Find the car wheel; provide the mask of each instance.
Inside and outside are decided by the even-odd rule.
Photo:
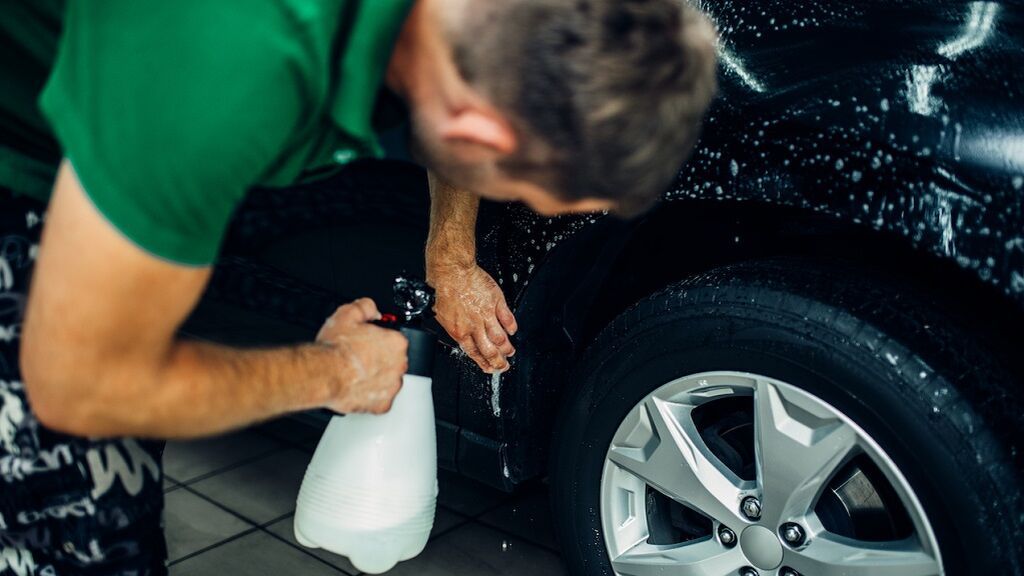
[[[584,356],[573,388],[565,394],[552,461],[553,506],[566,561],[574,575],[662,575],[903,576],[949,574],[1020,574],[1022,513],[1020,476],[1012,461],[1021,412],[1014,379],[937,312],[899,286],[868,278],[861,272],[801,261],[772,261],[731,266],[687,280],[640,302],[607,327]]]

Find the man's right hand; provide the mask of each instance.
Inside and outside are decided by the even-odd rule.
[[[317,336],[317,342],[334,348],[339,355],[340,369],[337,378],[336,397],[326,407],[340,413],[371,413],[378,414],[388,412],[402,384],[402,378],[407,370],[408,362],[407,357],[408,341],[400,332],[379,327],[370,322],[381,319],[381,315],[373,301],[367,297],[340,307],[324,324]]]

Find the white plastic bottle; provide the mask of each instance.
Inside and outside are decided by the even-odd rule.
[[[436,436],[430,377],[433,355],[433,336],[420,330],[403,328],[402,332],[410,339],[409,373],[404,376],[402,388],[388,413],[381,415],[351,415],[333,417],[325,431],[310,463],[298,495],[294,525],[296,540],[305,547],[324,549],[347,557],[362,573],[379,574],[391,569],[397,563],[414,557],[423,551],[433,525],[437,494]]]

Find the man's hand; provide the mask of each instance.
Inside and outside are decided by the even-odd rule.
[[[178,338],[179,327],[200,298],[211,269],[174,264],[143,251],[110,224],[85,194],[70,164],[64,161],[57,178],[31,288],[20,351],[23,380],[35,415],[45,427],[80,436],[100,437],[193,438],[220,433],[296,411],[326,407],[347,411],[386,411],[400,385],[406,362],[406,341],[401,335],[366,323],[380,316],[371,302],[362,301],[340,308],[321,333],[320,342],[280,348],[241,349]]]
[[[475,229],[479,200],[475,194],[455,188],[431,172],[429,176],[431,197],[431,220],[426,252],[427,281],[436,291],[435,313],[439,322],[473,360],[487,373],[508,370],[508,358],[516,352],[509,339],[517,330],[516,320],[506,303],[503,293],[491,276],[476,264],[476,248]]]
[[[505,371],[509,366],[508,359],[516,352],[508,337],[517,332],[516,318],[507,305],[502,291],[490,275],[476,264],[465,266],[436,264],[427,268],[427,280],[436,291],[436,303],[434,308],[437,320],[459,344],[464,352],[469,356],[486,372]]]
[[[400,332],[379,327],[369,323],[382,317],[372,299],[364,298],[340,307],[324,324],[317,336],[317,342],[335,348],[340,355],[341,365],[336,398],[326,406],[340,413],[357,413],[366,412],[378,414],[388,412],[402,384],[402,377],[407,369],[407,356],[408,342]]]

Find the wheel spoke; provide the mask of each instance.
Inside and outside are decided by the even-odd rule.
[[[775,525],[801,517],[809,512],[826,483],[838,468],[847,461],[857,442],[856,432],[839,418],[828,414],[815,414],[813,406],[792,404],[777,386],[760,380],[755,395],[755,440],[758,478],[762,493],[762,518],[765,523]]]
[[[811,540],[807,547],[799,552],[787,551],[785,563],[803,574],[813,574],[821,576],[939,576],[942,572],[935,558],[922,550],[917,541],[912,539],[895,542],[878,543],[857,541],[832,534],[824,534]]]
[[[617,557],[612,559],[612,566],[616,573],[622,576],[663,576],[667,574],[685,574],[693,576],[717,576],[734,573],[744,564],[738,548],[726,549],[712,539],[670,546],[657,546],[643,542]]]
[[[609,450],[608,458],[617,465],[635,475],[665,494],[726,525],[735,525],[738,518],[738,508],[741,497],[741,481],[722,463],[712,455],[698,433],[691,417],[692,406],[651,397],[638,407],[637,422],[632,434],[620,443],[613,442]]]

